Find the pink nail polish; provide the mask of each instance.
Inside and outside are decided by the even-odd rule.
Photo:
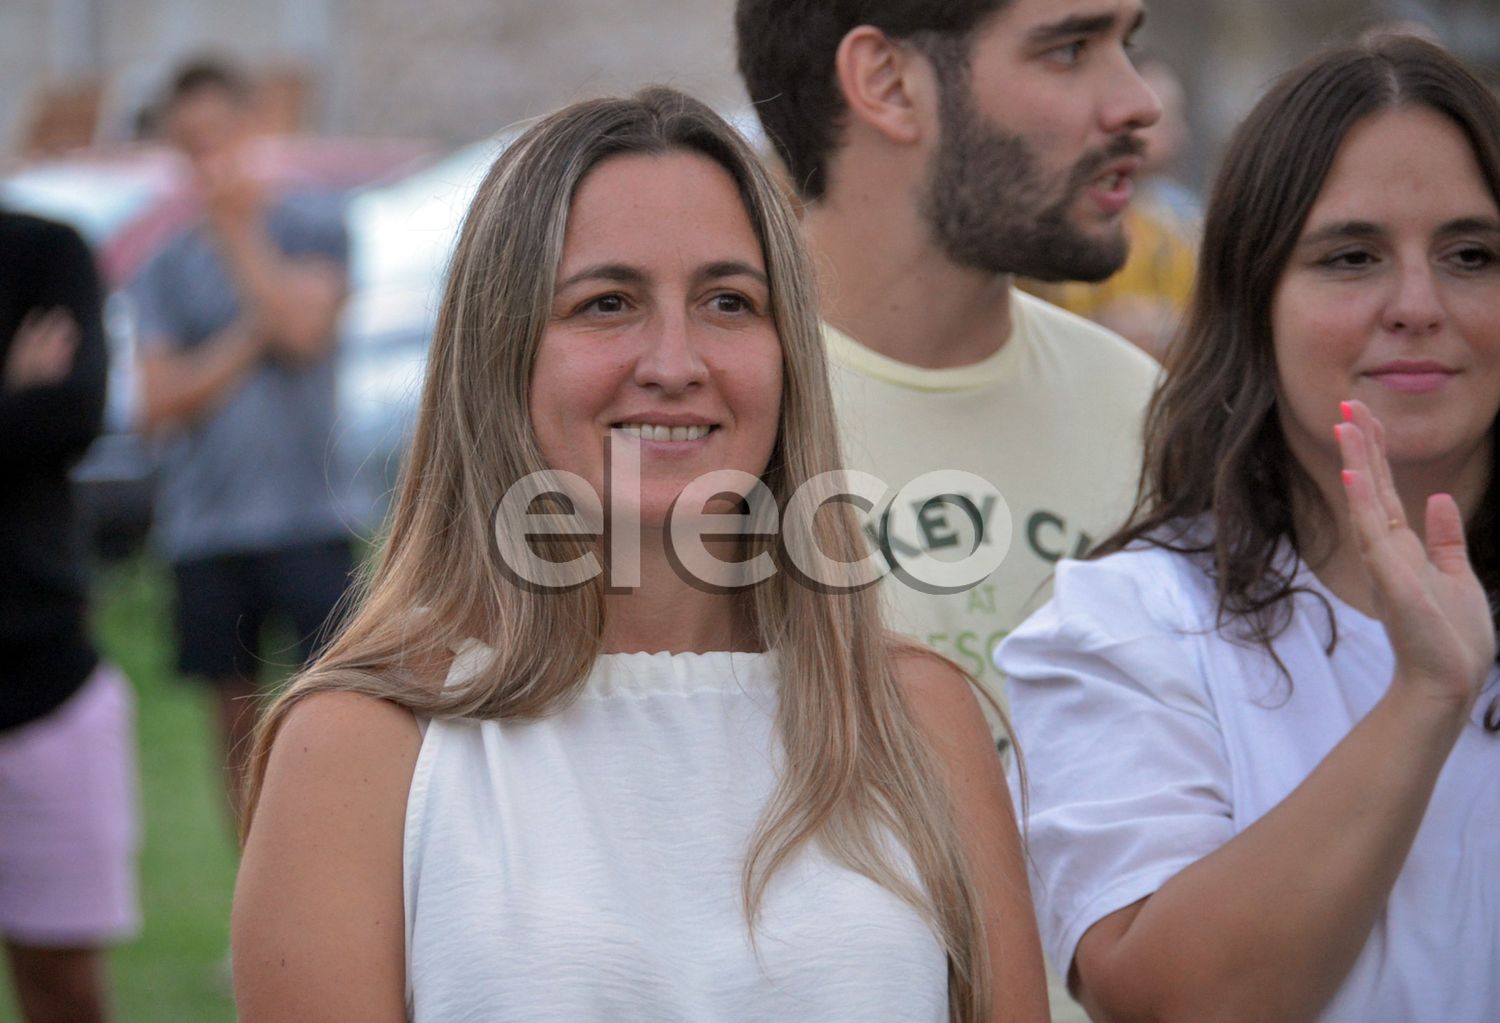
[[[1348,470],[1344,470],[1341,474],[1342,481],[1345,486],[1352,486],[1353,475],[1352,472]]]
[[[1352,422],[1352,407],[1349,402],[1345,401],[1340,403],[1340,409],[1343,419],[1347,422]]]

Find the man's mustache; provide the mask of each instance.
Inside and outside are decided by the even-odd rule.
[[[1142,157],[1146,149],[1146,142],[1134,133],[1116,136],[1103,148],[1086,154],[1074,168],[1070,183],[1075,188],[1085,185],[1095,179],[1107,165],[1125,157]]]

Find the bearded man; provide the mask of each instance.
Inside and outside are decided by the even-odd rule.
[[[1037,602],[1058,560],[1081,553],[1127,513],[1139,467],[1140,425],[1156,366],[1113,334],[1014,289],[1012,278],[1099,281],[1121,268],[1128,251],[1122,222],[1142,148],[1138,133],[1160,117],[1160,103],[1135,70],[1128,51],[1145,15],[1138,0],[738,0],[736,20],[739,69],[800,200],[819,278],[846,459],[892,487],[868,528],[894,570],[886,580],[897,625],[998,690],[992,648]],[[999,567],[947,586],[921,567],[924,560]]]
[[[819,275],[826,337],[847,463],[889,484],[886,500],[873,508],[867,530],[893,570],[883,581],[896,626],[962,665],[999,698],[1001,680],[991,658],[995,644],[1044,598],[1057,560],[1082,553],[1127,515],[1139,470],[1141,423],[1158,367],[1117,335],[1015,289],[1013,279],[1100,281],[1123,266],[1128,244],[1122,225],[1142,149],[1139,132],[1159,119],[1161,105],[1134,68],[1128,49],[1145,16],[1139,0],[738,0],[736,23],[739,68],[765,127],[806,210],[805,222]],[[1055,1021],[1086,1020],[1054,976],[1051,996]]]

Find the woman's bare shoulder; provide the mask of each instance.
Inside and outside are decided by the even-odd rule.
[[[288,710],[270,752],[263,785],[241,861],[232,923],[236,988],[242,1020],[318,1019],[396,1022],[403,1017],[402,849],[407,796],[422,738],[411,712],[389,701],[352,692],[320,692],[298,699]]]
[[[993,750],[988,727],[974,689],[974,680],[955,663],[930,649],[907,640],[897,639],[892,641],[892,655],[896,673],[914,720],[924,733],[945,737],[966,736]]]
[[[322,752],[358,755],[367,744],[373,744],[387,756],[409,746],[414,755],[422,736],[412,711],[391,701],[353,691],[320,691],[298,699],[288,710],[271,749],[294,748],[301,754],[315,756]]]
[[[289,707],[270,747],[255,825],[268,807],[282,813],[306,810],[321,814],[335,814],[324,822],[333,823],[349,808],[359,804],[365,814],[380,813],[382,807],[403,808],[422,741],[422,733],[412,712],[390,701],[356,692],[324,691],[302,697]],[[315,819],[306,822],[316,828]]]
[[[913,720],[933,753],[947,786],[955,824],[970,866],[969,883],[974,886],[983,922],[996,999],[995,1020],[1046,1020],[1048,1016],[1043,964],[1017,823],[999,756],[975,689],[976,681],[955,663],[924,647],[898,642],[894,648],[894,665]]]
[[[248,843],[254,846],[257,832],[269,828],[283,834],[320,835],[320,841],[348,841],[356,833],[380,832],[389,837],[400,825],[423,736],[411,711],[392,702],[355,692],[323,691],[300,698],[288,709],[271,746]]]

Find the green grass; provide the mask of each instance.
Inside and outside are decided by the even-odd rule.
[[[174,648],[170,632],[170,580],[164,568],[142,559],[116,566],[102,574],[95,591],[101,649],[134,681],[138,694],[138,728],[145,840],[140,866],[143,927],[139,940],[117,951],[112,965],[121,1023],[156,1021],[233,1021],[234,1013],[222,967],[228,948],[228,919],[236,858],[222,790],[221,757],[206,692],[179,679],[173,670]]]
[[[236,861],[223,795],[218,747],[206,692],[177,678],[170,629],[170,577],[161,565],[142,559],[102,568],[93,593],[98,638],[103,654],[124,669],[136,689],[144,840],[140,863],[143,927],[137,939],[114,950],[110,965],[118,1023],[229,1023],[236,1018],[222,967],[228,948],[228,919]],[[0,1021],[18,1018],[7,982],[0,969]]]

